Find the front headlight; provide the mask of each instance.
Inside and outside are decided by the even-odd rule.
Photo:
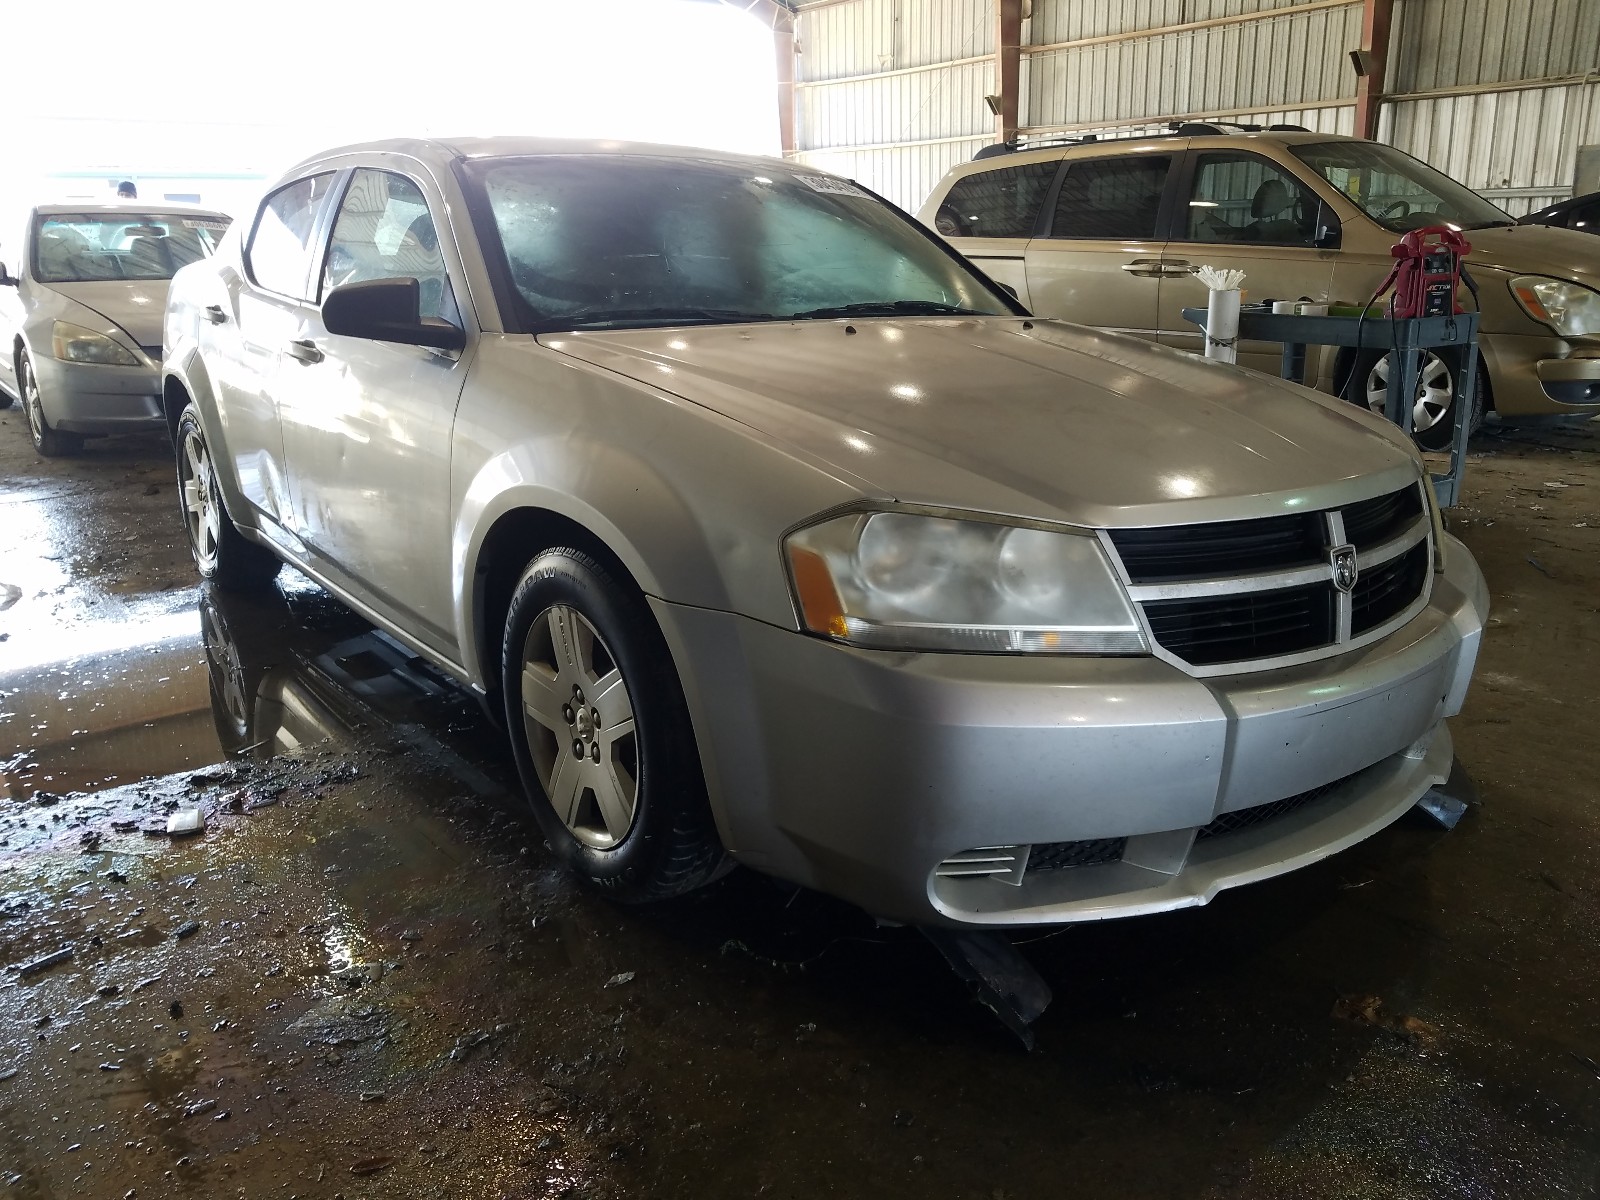
[[[52,340],[54,358],[64,361],[108,365],[139,366],[139,361],[130,351],[108,336],[67,322],[57,321],[53,325]]]
[[[1129,600],[1094,536],[995,523],[893,511],[848,513],[795,532],[784,543],[794,591],[806,630],[856,645],[895,650],[1112,655],[1147,653],[1148,647]]]
[[[1510,286],[1519,304],[1534,319],[1549,326],[1562,336],[1573,337],[1600,333],[1600,293],[1575,283],[1539,276],[1524,276],[1512,280]]]

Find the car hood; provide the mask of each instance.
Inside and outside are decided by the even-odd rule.
[[[1107,526],[1218,519],[1323,506],[1401,486],[1419,475],[1416,454],[1396,428],[1351,405],[1261,374],[1219,364],[1140,340],[1059,322],[998,317],[814,321],[545,335],[542,344],[704,406],[788,443],[895,500]]]
[[[1515,275],[1534,274],[1572,280],[1600,290],[1600,237],[1574,230],[1535,225],[1466,230],[1465,235],[1473,247],[1468,262],[1470,268],[1489,268]]]
[[[43,285],[90,310],[124,330],[139,346],[156,348],[155,357],[159,358],[163,337],[163,320],[170,280],[99,281]]]

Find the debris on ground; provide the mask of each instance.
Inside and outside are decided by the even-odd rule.
[[[201,926],[199,922],[191,920],[178,927],[174,932],[174,938],[177,940],[184,940],[200,931]]]
[[[383,1155],[361,1159],[350,1166],[350,1173],[359,1176],[365,1176],[375,1174],[390,1167],[395,1161],[393,1156]]]
[[[1352,994],[1339,997],[1334,1004],[1332,1016],[1337,1019],[1353,1021],[1382,1029],[1402,1038],[1423,1049],[1432,1048],[1437,1042],[1441,1032],[1433,1024],[1413,1016],[1388,1012],[1381,998],[1371,994]]]
[[[625,985],[634,979],[636,972],[632,971],[624,971],[611,976],[602,987],[608,988]]]
[[[464,1061],[479,1047],[491,1039],[491,1035],[483,1031],[474,1031],[459,1037],[448,1055],[450,1060],[459,1062]]]
[[[72,947],[64,947],[58,950],[31,961],[20,964],[15,968],[22,977],[26,978],[72,959],[75,953]]]
[[[186,836],[201,832],[207,827],[203,810],[196,808],[180,809],[169,815],[166,826],[166,833],[172,836]]]

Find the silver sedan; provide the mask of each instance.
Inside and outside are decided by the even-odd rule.
[[[1445,534],[1421,461],[1397,428],[1315,392],[1120,336],[1029,316],[936,237],[856,184],[790,163],[673,148],[501,139],[385,142],[336,150],[293,168],[209,260],[177,274],[167,315],[163,399],[177,445],[184,517],[201,574],[227,587],[262,586],[287,560],[479,694],[503,723],[543,835],[572,869],[620,900],[649,900],[703,885],[733,860],[903,921],[969,927],[1090,920],[1181,907],[1321,859],[1385,827],[1446,777],[1454,756],[1445,720],[1462,707],[1488,607],[1484,580],[1463,545]]]
[[[0,356],[0,408],[20,396],[30,437],[39,453],[51,456],[77,451],[84,436],[163,427],[160,393],[161,329],[169,280],[178,268],[210,255],[231,221],[224,213],[181,206],[59,204],[38,206],[30,212],[16,262],[0,263],[0,334],[6,349]]]

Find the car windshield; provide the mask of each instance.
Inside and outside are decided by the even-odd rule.
[[[229,218],[212,214],[122,213],[40,214],[34,226],[34,275],[42,283],[65,283],[112,280],[169,280],[179,268],[211,255],[229,225]]]
[[[1289,147],[1295,155],[1363,209],[1376,222],[1395,233],[1444,223],[1461,230],[1515,224],[1509,215],[1468,188],[1422,162],[1390,146],[1360,141],[1338,141]]]
[[[489,159],[467,163],[465,173],[489,215],[482,239],[487,253],[502,255],[524,332],[874,315],[1008,314],[1017,311],[987,283],[897,210],[842,178],[793,171],[778,163],[758,166],[660,158],[587,155]]]

